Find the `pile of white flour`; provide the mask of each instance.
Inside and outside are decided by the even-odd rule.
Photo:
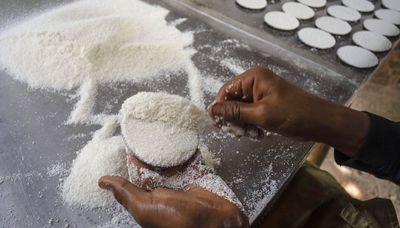
[[[123,104],[120,112],[121,118],[121,131],[125,141],[131,153],[142,161],[153,166],[162,167],[170,167],[179,165],[190,159],[196,151],[199,145],[199,132],[207,123],[211,123],[206,113],[187,99],[179,96],[163,93],[141,92],[126,100]]]
[[[116,175],[128,178],[128,171],[126,165],[126,157],[125,148],[121,136],[115,136],[107,139],[99,140],[94,139],[90,142],[82,149],[73,163],[70,175],[67,178],[64,182],[62,188],[62,194],[65,201],[72,206],[84,206],[89,208],[102,207],[107,207],[111,206],[116,202],[111,192],[98,188],[98,181],[102,176],[109,175]]]
[[[161,133],[177,136],[164,139],[173,147],[186,146],[183,151],[199,147],[206,162],[214,166],[219,161],[213,161],[211,154],[203,144],[199,145],[198,132],[208,121],[205,114],[202,88],[204,80],[190,58],[196,52],[191,46],[193,42],[193,32],[182,32],[175,27],[179,22],[168,24],[165,18],[170,11],[136,0],[82,0],[51,10],[0,33],[0,67],[5,69],[11,76],[34,89],[43,89],[58,92],[69,90],[76,90],[76,95],[79,99],[69,117],[67,124],[99,124],[103,127],[94,133],[92,140],[81,149],[71,168],[71,172],[62,185],[62,198],[71,206],[94,208],[112,206],[116,201],[110,192],[100,189],[97,183],[100,177],[106,175],[116,175],[128,178],[126,155],[122,136],[114,136],[118,124],[118,115],[94,114],[93,111],[99,85],[107,85],[124,81],[138,83],[166,75],[173,75],[184,71],[188,76],[188,87],[192,103],[186,99],[167,96],[159,98],[143,93],[133,106],[125,105],[122,110],[133,115],[134,119],[142,124],[144,119],[151,125],[140,126],[144,131]],[[217,175],[211,174],[195,180],[197,184],[241,206],[236,197],[226,184]],[[189,157],[180,156],[172,157],[173,162],[164,159],[169,166]],[[214,93],[222,82],[210,80],[207,85],[211,86]],[[49,170],[49,175],[57,175],[60,167]],[[155,110],[148,107],[149,101],[160,108]],[[147,143],[156,141],[157,137],[152,136]]]
[[[193,34],[182,32],[172,25],[168,24],[165,18],[169,11],[163,8],[155,6],[136,0],[86,0],[70,4],[50,11],[23,23],[0,34],[0,66],[5,69],[18,80],[25,82],[32,88],[50,89],[58,91],[80,88],[77,93],[80,99],[70,116],[69,123],[90,123],[91,114],[97,92],[97,86],[101,83],[106,83],[124,81],[138,82],[170,72],[186,71],[189,77],[188,81],[192,100],[199,106],[204,107],[202,95],[200,73],[191,61],[191,56],[195,52],[190,46],[193,41]]]

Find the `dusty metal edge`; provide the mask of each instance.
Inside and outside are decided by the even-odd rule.
[[[189,14],[188,10],[192,12],[192,16],[202,19],[203,23],[209,24],[213,29],[221,25],[225,28],[224,32],[235,38],[240,38],[248,44],[250,40],[250,43],[254,44],[253,42],[261,44],[263,48],[271,50],[269,54],[285,61],[289,61],[294,65],[302,69],[306,66],[310,66],[317,72],[324,75],[342,80],[347,82],[353,86],[357,86],[360,84],[353,80],[352,80],[328,67],[314,61],[288,49],[286,49],[257,35],[255,29],[233,20],[211,9],[185,1],[171,0],[161,0],[164,2],[177,9]],[[264,53],[266,52],[255,45],[250,45],[254,48]]]

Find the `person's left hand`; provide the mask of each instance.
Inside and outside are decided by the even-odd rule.
[[[112,191],[117,201],[124,206],[140,225],[144,227],[245,227],[249,227],[248,219],[240,210],[238,207],[229,201],[202,188],[196,185],[190,184],[181,190],[173,190],[165,188],[154,188],[152,179],[142,179],[140,186],[136,185],[121,177],[113,176],[104,176],[99,181],[99,187]],[[136,168],[146,168],[145,164],[129,156],[128,161],[136,165]],[[147,191],[143,189],[154,189],[151,191]]]
[[[226,200],[195,185],[190,185],[187,191],[179,191],[162,188],[158,188],[152,191],[144,191],[123,178],[114,176],[105,176],[100,179],[99,186],[104,189],[112,191],[117,201],[125,207],[133,216],[138,223],[144,227],[182,227],[180,228],[191,227],[249,227],[247,219],[235,205]]]

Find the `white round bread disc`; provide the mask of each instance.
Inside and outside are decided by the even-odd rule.
[[[130,152],[140,160],[150,165],[157,167],[172,167],[182,164],[192,157],[197,150],[199,143],[199,130],[208,124],[209,119],[204,111],[195,105],[188,99],[175,95],[163,93],[143,92],[139,93],[125,100],[121,108],[120,113],[121,133],[125,143]]]
[[[327,3],[327,1],[325,0],[298,0],[298,2],[302,3],[308,6],[315,8],[319,8],[324,7]]]
[[[360,12],[372,12],[375,8],[374,4],[366,0],[342,0],[343,5],[347,6],[356,10]]]
[[[380,10],[376,10],[374,13],[376,17],[383,20],[396,25],[400,25],[400,12],[394,10],[386,9],[378,9]]]
[[[341,47],[337,50],[337,54],[340,60],[347,64],[357,68],[369,68],[373,67],[377,65],[379,61],[375,54],[374,54],[370,51],[363,48],[357,46],[349,45],[350,46],[345,46]]]
[[[182,129],[178,131],[161,122],[149,122],[141,120],[133,119],[121,126],[121,128],[125,142],[136,158],[145,163],[157,167],[167,168],[183,164],[191,158],[197,150],[199,139],[196,131]]]
[[[361,16],[361,14],[357,11],[351,8],[344,6],[337,5],[333,5],[333,6],[328,7],[327,11],[329,15],[346,21],[353,22],[360,20]]]
[[[277,29],[286,31],[290,31],[295,29],[299,27],[300,23],[299,22],[295,17],[280,11],[272,11],[267,13],[264,17],[264,21],[270,26]]]
[[[364,28],[365,28],[370,31],[375,32],[388,37],[398,36],[400,33],[400,32],[399,28],[391,23],[378,19],[366,19],[363,24]]]
[[[318,28],[325,31],[335,35],[346,35],[350,33],[352,29],[352,28],[349,23],[340,19],[328,16],[324,16],[317,19],[316,18],[315,24]]]
[[[312,28],[308,27],[310,28],[304,28],[299,31],[298,34],[299,39],[305,44],[311,47],[317,48],[320,49],[325,49],[332,48],[336,43],[336,41],[334,37],[330,34],[326,32],[316,28]]]
[[[390,9],[398,11],[400,11],[400,1],[398,0],[382,0],[382,5],[387,8]]]
[[[253,10],[259,10],[264,9],[267,5],[267,1],[265,0],[236,0],[236,3],[242,7]]]
[[[295,17],[298,19],[303,20],[307,20],[313,18],[315,15],[315,11],[306,5],[300,3],[294,2],[286,2],[286,3],[282,5],[282,10],[286,13]]]
[[[354,43],[364,48],[365,48],[374,52],[382,52],[387,51],[391,49],[392,45],[391,41],[385,37],[377,33],[369,31],[360,31],[353,34],[352,39]]]

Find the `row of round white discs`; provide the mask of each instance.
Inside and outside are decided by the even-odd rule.
[[[339,49],[337,54],[341,60],[350,65],[361,68],[372,67],[377,65],[378,61],[377,57],[369,51],[380,52],[390,50],[392,45],[390,41],[385,36],[396,36],[400,34],[400,30],[393,24],[400,24],[400,13],[396,11],[388,9],[375,10],[375,16],[380,19],[368,19],[363,22],[364,27],[373,32],[365,31],[361,31],[354,34],[352,38],[354,43],[369,50],[358,50],[362,48],[355,46],[346,46]],[[319,17],[315,22],[316,28],[303,28],[298,32],[298,36],[301,41],[309,46],[320,49],[327,49],[333,47],[336,43],[336,39],[330,34],[337,35],[346,35],[350,33],[352,29],[348,22],[354,22],[361,19],[361,14],[358,12],[369,12],[373,11],[375,7],[371,2],[364,0],[341,0],[344,6],[336,5],[328,7],[327,11],[330,16]],[[272,27],[280,30],[289,31],[294,30],[299,27],[300,23],[298,19],[303,20],[307,20],[315,17],[315,12],[309,7],[320,8],[326,6],[326,0],[297,0],[301,3],[293,2],[288,2],[282,5],[283,12],[277,11],[270,12],[265,15],[264,19],[267,24]],[[243,7],[253,9],[261,9],[265,8],[267,4],[265,0],[237,0],[237,3]],[[400,1],[392,0],[385,0],[381,3],[388,8],[397,9],[397,5]],[[361,58],[362,62],[358,61],[360,58],[354,58],[355,51],[367,58]]]

